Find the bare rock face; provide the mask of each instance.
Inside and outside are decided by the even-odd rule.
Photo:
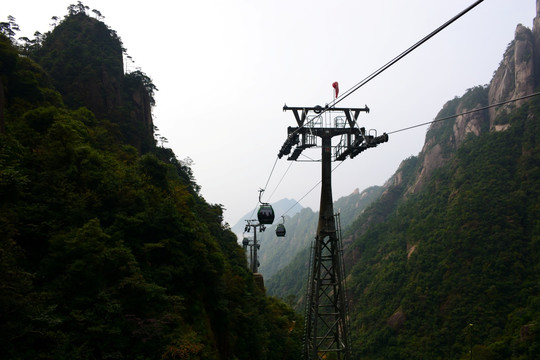
[[[533,93],[535,87],[540,85],[540,0],[536,0],[536,15],[533,21],[533,27],[532,31],[521,24],[517,25],[514,40],[509,46],[504,55],[503,59],[490,84],[489,99],[489,105],[494,104]],[[503,124],[496,124],[496,120],[498,115],[512,108],[521,106],[526,100],[522,100],[496,108],[490,108],[490,129],[497,131],[508,128]]]
[[[448,157],[443,148],[443,142],[448,147],[456,150],[470,133],[478,137],[486,127],[485,125],[488,120],[484,112],[474,112],[472,113],[458,116],[455,121],[452,130],[452,135],[446,139],[438,139],[434,137],[429,138],[425,143],[420,156],[422,163],[419,169],[415,183],[407,190],[407,193],[416,193],[431,177],[434,171],[443,166],[447,162]],[[479,102],[470,109],[461,104],[457,107],[456,113],[464,113],[482,106]]]
[[[499,67],[495,73],[493,79],[491,80],[488,98],[490,104],[498,103],[509,97],[515,87],[514,78],[515,80],[515,70],[513,54],[514,46],[512,43],[507,50]],[[494,119],[500,109],[493,108],[489,110],[490,114],[490,119]]]
[[[533,93],[535,85],[535,42],[537,41],[534,37],[532,31],[524,26],[520,24],[516,28],[514,41],[510,45],[504,55],[504,57],[490,84],[489,96],[489,104],[494,104]],[[522,105],[525,100],[490,109],[490,129],[494,129],[497,116],[511,108]]]
[[[435,145],[426,150],[423,154],[423,161],[416,179],[415,183],[407,190],[407,194],[417,192],[425,183],[431,176],[434,170],[442,166],[444,162],[444,158],[442,154],[442,146],[439,144],[435,144]]]
[[[481,134],[483,128],[483,124],[486,122],[486,118],[483,112],[474,112],[469,114],[461,115],[457,117],[453,127],[454,143],[454,147],[457,148],[463,142],[467,135],[471,133],[477,136]],[[457,113],[464,113],[470,110],[473,110],[480,107],[480,103],[472,109],[468,109],[460,107],[459,105]]]
[[[402,311],[398,310],[391,316],[387,319],[387,324],[389,327],[395,331],[398,331],[403,325],[406,319],[405,315]]]
[[[134,103],[136,105],[130,114],[131,117],[134,122],[143,124],[144,128],[148,133],[152,133],[153,131],[152,111],[151,106],[151,100],[147,90],[146,90],[142,84],[137,87],[131,95],[131,99]]]
[[[532,31],[521,24],[517,25],[514,39],[509,45],[504,54],[503,58],[490,83],[487,94],[487,100],[470,102],[466,95],[462,97],[454,113],[462,113],[488,105],[492,105],[534,93],[535,86],[540,85],[540,0],[536,0],[537,14],[534,20]],[[406,194],[414,193],[421,189],[436,169],[444,165],[452,155],[443,151],[441,145],[454,149],[458,148],[468,135],[472,134],[478,136],[484,131],[503,131],[509,128],[509,124],[502,123],[498,116],[522,105],[528,99],[524,99],[501,106],[490,108],[488,113],[484,112],[479,112],[458,116],[454,123],[452,134],[447,135],[448,138],[440,138],[426,137],[426,142],[419,156],[421,163],[417,173],[416,181],[407,189]],[[432,129],[437,128],[438,124],[433,124]]]
[[[537,14],[533,21],[533,29],[532,34],[533,32],[534,46],[534,65],[536,81],[535,82],[535,86],[540,85],[540,15],[539,17],[540,11],[540,0],[536,0],[536,10]]]
[[[396,208],[400,200],[421,191],[430,180],[435,172],[452,160],[457,150],[468,137],[481,135],[486,132],[506,130],[512,125],[499,116],[525,103],[526,99],[491,108],[487,111],[480,111],[458,116],[452,124],[446,121],[433,123],[427,133],[424,145],[418,156],[404,160],[396,171],[383,186],[384,190],[379,200],[381,208]],[[534,93],[535,86],[540,86],[540,0],[536,0],[537,11],[532,30],[520,24],[516,27],[515,37],[507,48],[499,65],[489,85],[471,88],[461,97],[448,101],[436,118],[445,118],[503,102]],[[385,215],[381,212],[372,212],[353,236],[361,236],[370,225],[384,221]],[[392,329],[398,329],[406,317],[397,310],[386,322]],[[407,244],[407,255],[410,256],[416,249],[415,244]]]
[[[534,58],[534,43],[533,34],[531,30],[519,24],[516,29],[515,38],[514,63],[515,63],[515,86],[514,97],[518,97],[530,94],[533,92],[535,83]],[[519,106],[522,104],[516,104]]]

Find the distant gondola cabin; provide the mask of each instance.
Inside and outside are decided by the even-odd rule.
[[[274,213],[272,206],[268,204],[262,204],[259,209],[257,214],[258,220],[260,224],[272,224],[275,216]]]
[[[276,228],[276,235],[279,237],[284,237],[286,233],[286,230],[284,224],[278,224]]]

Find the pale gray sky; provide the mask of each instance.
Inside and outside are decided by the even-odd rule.
[[[350,88],[471,4],[475,0],[390,0],[372,1],[350,0],[242,0],[170,1],[156,0],[147,2],[88,0],[84,4],[101,12],[107,25],[117,31],[135,64],[151,77],[158,88],[153,120],[180,160],[188,156],[194,161],[193,172],[207,202],[225,205],[225,220],[232,225],[257,204],[258,189],[265,186],[278,152],[286,136],[286,127],[295,125],[293,114],[282,110],[283,105],[296,106],[323,105],[332,101],[332,82],[338,81],[342,92]],[[367,104],[372,112],[360,116],[359,125],[382,133],[433,120],[444,103],[474,86],[489,83],[519,22],[531,28],[536,9],[535,0],[486,0],[465,16],[343,101],[339,106],[362,107]],[[393,134],[388,142],[344,162],[333,173],[333,199],[350,194],[354,189],[383,184],[395,171],[402,160],[420,152],[427,127]],[[263,198],[271,202],[284,198],[302,199],[301,204],[318,211],[319,187],[305,196],[312,187],[320,181],[320,163],[294,163],[278,186],[289,165],[285,157],[278,161]],[[21,28],[20,36],[30,36],[36,31],[49,31],[52,16],[65,17],[70,0],[17,0],[0,4],[1,21],[13,14]],[[305,153],[317,159],[318,152]]]

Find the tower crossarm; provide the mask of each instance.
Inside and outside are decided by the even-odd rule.
[[[312,107],[290,107],[284,104],[283,111],[291,110],[294,114],[298,124],[298,126],[303,126],[305,121],[306,117],[310,111],[316,114],[320,114],[324,112],[340,112],[344,113],[347,118],[351,127],[354,126],[354,122],[358,119],[360,112],[364,112],[369,113],[370,109],[367,105],[363,108],[333,107],[327,104],[323,107],[319,105]],[[301,111],[301,114],[298,112]]]

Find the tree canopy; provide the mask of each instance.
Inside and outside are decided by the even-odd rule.
[[[77,68],[77,78],[88,76],[97,67],[107,66],[108,59],[62,55],[65,62],[53,62],[46,49],[54,51],[64,35],[60,33],[87,21],[78,5],[63,23],[67,29],[56,28],[47,38],[48,42],[33,57],[45,65],[40,67],[31,57],[22,57],[10,38],[0,34],[0,111],[3,129],[0,133],[0,318],[0,347],[5,358],[69,359],[288,359],[298,358],[301,328],[294,325],[300,320],[291,308],[276,300],[268,297],[255,284],[247,268],[245,254],[223,218],[223,206],[207,203],[199,191],[187,162],[178,161],[172,150],[157,146],[153,140],[137,148],[137,120],[123,110],[96,114],[85,96],[79,104],[69,99],[59,86],[58,73],[69,74],[68,63]],[[147,92],[155,88],[145,76],[141,81]],[[73,87],[71,96],[81,96],[82,87]],[[136,111],[141,104],[131,103],[131,109]],[[119,90],[129,93],[133,89],[127,86]]]

